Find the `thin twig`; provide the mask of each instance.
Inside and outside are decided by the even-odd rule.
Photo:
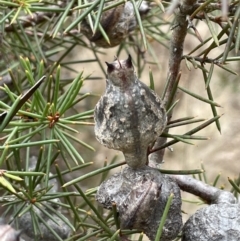
[[[198,6],[197,4],[197,0],[186,0],[180,5],[176,14],[175,23],[170,44],[170,49],[169,70],[168,75],[169,77],[168,84],[163,100],[166,107],[170,99],[172,92],[178,77],[183,53],[183,46],[188,27],[187,16],[192,14]],[[149,158],[150,164],[152,166],[157,166],[157,164],[161,164],[163,160],[164,153],[164,149],[157,152],[151,154]],[[167,138],[159,137],[154,146],[153,149],[157,149],[157,147],[161,146],[166,143]],[[172,116],[172,111],[168,111],[168,121],[170,121]],[[169,132],[166,129],[165,132]]]
[[[231,192],[225,191],[209,185],[201,181],[186,175],[171,175],[172,178],[175,179],[178,185],[181,189],[182,190],[188,192],[197,196],[203,199],[206,203],[211,204],[217,204],[225,202],[230,203],[236,203],[236,199]]]
[[[172,36],[170,44],[170,52],[169,67],[169,71],[168,75],[170,76],[169,84],[166,93],[164,97],[164,103],[167,103],[171,94],[173,87],[178,75],[180,68],[180,64],[182,59],[183,47],[184,42],[186,34],[187,34],[188,22],[186,21],[187,15],[190,15],[196,9],[197,5],[195,5],[197,1],[195,0],[185,0],[187,1],[183,1],[183,4],[179,7],[179,11],[176,15],[175,23],[176,22],[175,26],[173,30]],[[171,118],[171,112],[169,117]]]
[[[49,18],[51,18],[55,15],[54,11],[50,13],[49,12],[45,13],[39,12],[34,13],[30,16],[26,16],[20,20],[22,24],[23,28],[31,27],[32,26],[37,25],[45,21]],[[7,32],[11,32],[16,31],[16,30],[18,27],[18,25],[16,24],[8,24],[7,26],[6,24],[5,31]]]
[[[55,5],[48,6],[48,7],[53,10],[50,12],[35,12],[30,15],[19,17],[19,19],[18,19],[24,29],[26,28],[40,24],[57,15],[62,14],[62,12],[60,11],[56,11],[56,10],[61,8],[64,9],[67,3],[67,1],[62,1]],[[19,28],[18,24],[6,24],[4,30],[7,32],[13,32],[17,30],[15,29],[19,29]],[[72,12],[69,13],[72,14]]]

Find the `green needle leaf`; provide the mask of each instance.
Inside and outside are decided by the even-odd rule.
[[[236,12],[234,17],[232,26],[231,27],[227,42],[225,46],[225,48],[222,59],[221,60],[222,63],[224,64],[226,60],[230,50],[233,43],[233,39],[235,38],[235,34],[237,25],[239,25],[240,8],[239,6]]]
[[[206,119],[198,119],[194,120],[184,121],[174,123],[172,124],[168,124],[166,128],[172,128],[181,126],[195,123],[201,122],[205,120]],[[173,122],[168,122],[171,123]]]
[[[98,5],[100,1],[98,0],[96,1],[94,1],[91,5],[91,7],[90,7],[86,10],[74,21],[68,26],[64,32],[66,33],[70,31],[72,29],[78,24],[89,14],[90,14],[91,11]]]
[[[150,67],[149,68],[149,72],[150,86],[150,90],[151,88],[154,92],[155,88],[154,81],[152,71]]]
[[[238,75],[238,73],[232,70],[227,67],[225,67],[227,66],[219,63],[216,64],[216,65],[221,68],[227,71],[232,74],[237,75]]]
[[[9,174],[8,172],[4,172],[3,175],[4,176],[5,176],[11,179],[18,181],[22,181],[23,179],[15,175]]]
[[[143,239],[144,233],[142,232],[139,236],[139,237],[138,241],[142,241]]]
[[[20,171],[6,171],[7,174],[11,174],[15,176],[15,175],[20,176],[45,176],[45,173],[41,172],[37,172],[36,170],[36,172]]]
[[[0,121],[2,121],[2,123],[0,127],[0,132],[4,129],[16,114],[19,110],[26,102],[32,95],[37,89],[41,84],[45,78],[45,76],[43,76],[40,80],[23,95],[22,96],[18,96],[17,98],[8,112],[4,114],[3,112],[0,117]]]
[[[78,165],[78,161],[81,161],[79,162],[84,163],[84,161],[80,154],[79,153],[70,142],[62,132],[57,128],[56,127],[54,131],[61,141],[59,144],[61,143],[65,149],[68,154],[69,154],[76,164],[77,165]]]
[[[214,188],[217,184],[221,175],[221,173],[219,173],[216,177],[213,183]]]
[[[164,174],[175,175],[186,175],[199,174],[204,173],[204,170],[200,169],[186,170],[173,170],[159,169],[160,172]]]
[[[13,187],[9,182],[10,181],[6,180],[3,176],[0,176],[0,183],[4,188],[8,190],[12,193],[16,193],[15,189]]]
[[[61,241],[62,239],[51,227],[42,217],[41,215],[40,215],[36,212],[34,212],[37,217],[41,222],[54,236],[54,238],[57,238],[57,240]],[[36,203],[35,206],[50,219],[57,225],[56,221],[53,218],[49,213],[42,208],[40,204]]]
[[[60,114],[61,115],[69,108],[71,104],[78,94],[81,87],[82,87],[83,81],[82,77],[82,73],[80,73],[73,81],[70,87],[58,100],[57,108],[56,108]]]
[[[212,26],[212,22],[210,21],[208,16],[206,12],[204,10],[203,13],[205,17],[208,27],[213,38],[215,43],[216,43],[217,46],[219,46],[219,43],[218,38],[213,25]]]
[[[136,17],[140,30],[141,34],[144,47],[145,50],[147,50],[147,43],[144,29],[141,18],[139,11],[136,4],[135,0],[131,0],[131,2],[134,8],[134,10]]]
[[[167,218],[167,215],[171,205],[172,201],[174,197],[175,196],[171,193],[169,197],[164,210],[163,215],[161,219],[161,221],[159,225],[159,227],[157,231],[156,238],[155,236],[155,241],[159,241],[161,237],[162,232],[165,222]]]
[[[44,145],[45,143],[45,145],[53,143],[56,143],[60,141],[58,140],[55,139],[51,140],[46,140],[34,142],[23,143],[12,145],[0,146],[0,150],[4,150],[6,147],[10,149],[21,148],[32,146],[40,145]]]
[[[221,107],[220,105],[213,101],[208,99],[206,99],[201,96],[191,92],[179,86],[178,87],[179,89],[188,94],[194,97],[195,98],[207,103],[211,105],[218,106],[216,107]]]
[[[240,48],[240,22],[239,20],[238,26],[236,38],[235,49],[235,53],[237,54]]]
[[[118,237],[121,230],[119,228],[112,236],[109,240],[110,241],[115,241],[117,237]]]
[[[213,101],[213,96],[209,85],[208,84],[207,91],[208,97],[210,101]],[[211,104],[211,107],[214,117],[217,117],[218,113],[217,115],[217,111],[215,105]],[[219,120],[219,118],[216,119],[216,124],[217,128],[221,134],[221,126]],[[205,83],[206,86],[207,80],[207,76],[206,72],[202,71]]]
[[[1,118],[2,124],[0,126],[0,132],[4,131],[3,130],[8,124],[16,114],[18,111],[21,107],[21,96],[19,96],[15,101],[9,111],[2,114],[1,113]],[[20,105],[20,108],[19,107]]]
[[[102,13],[105,1],[106,0],[100,0],[100,2],[98,10],[97,16],[95,20],[95,23],[93,29],[93,35],[95,35],[96,31],[99,26],[99,24]]]
[[[211,124],[220,118],[222,116],[216,116],[211,119],[205,122],[199,126],[185,133],[184,135],[192,135],[201,130],[207,126]],[[175,140],[170,141],[157,148],[150,151],[150,153],[152,153],[158,151],[174,144],[178,142],[179,142],[179,141],[175,139]]]
[[[70,1],[67,5],[66,3],[66,8],[59,21],[58,21],[53,34],[52,33],[53,38],[55,38],[59,32],[60,28],[62,28],[62,26],[64,22],[66,19],[67,15],[68,15],[71,8],[74,3],[74,1]]]
[[[168,133],[162,133],[162,135],[160,136],[176,139],[174,140],[180,141],[187,144],[194,145],[193,143],[186,141],[182,138],[180,136],[172,135]]]
[[[207,90],[207,87],[208,89],[211,80],[214,68],[214,64],[212,61],[210,68],[207,80],[205,85]]]
[[[54,84],[55,84],[54,87],[53,98],[53,102],[54,106],[58,106],[58,99],[60,94],[59,93],[60,76],[60,73],[61,69],[60,64],[57,68],[56,76]]]
[[[105,167],[95,170],[79,177],[64,184],[63,187],[68,187],[66,186],[72,185],[85,179],[96,175],[111,169],[121,166],[125,164],[125,162],[123,162],[121,163],[109,165]]]
[[[118,230],[119,228],[120,230],[120,224],[118,216],[119,216],[117,209],[116,203],[112,203],[113,216],[114,218],[115,224]]]
[[[240,193],[240,188],[232,179],[228,177],[228,180],[235,190],[239,193]]]

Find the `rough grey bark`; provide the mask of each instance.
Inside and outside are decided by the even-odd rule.
[[[96,198],[105,208],[111,208],[113,203],[116,204],[121,224],[121,228],[136,229],[143,230],[150,239],[154,240],[169,196],[174,193],[174,198],[169,211],[167,220],[160,240],[169,241],[176,237],[182,225],[180,189],[173,179],[163,175],[157,170],[147,166],[148,158],[148,151],[149,147],[163,131],[167,123],[166,113],[161,100],[153,91],[139,80],[134,72],[130,56],[127,60],[116,60],[111,64],[107,63],[108,69],[108,73],[106,91],[97,104],[95,108],[94,119],[95,117],[95,134],[97,139],[106,147],[122,151],[128,166],[121,172],[114,175],[100,185]]]
[[[202,209],[198,210],[195,214],[190,217],[184,226],[183,231],[183,236],[182,241],[216,241],[240,241],[240,208],[239,204],[222,203],[220,204],[214,204]]]
[[[130,56],[127,60],[116,60],[111,64],[107,63],[108,67],[108,74],[106,86],[106,91],[97,104],[95,108],[94,119],[95,117],[95,134],[98,141],[105,146],[111,149],[119,150],[123,152],[126,161],[129,166],[136,168],[146,165],[148,158],[148,151],[149,145],[153,143],[162,132],[166,125],[166,113],[161,100],[154,92],[137,78],[133,68]]]
[[[123,229],[137,229],[141,230],[152,240],[154,240],[159,226],[160,221],[164,211],[169,195],[174,193],[174,197],[164,226],[162,235],[160,240],[169,241],[176,237],[182,225],[180,189],[173,179],[167,176],[162,174],[157,170],[147,166],[143,167],[138,169],[133,169],[129,167],[124,168],[121,172],[115,174],[101,184],[98,190],[96,197],[97,201],[102,204],[106,208],[111,209],[113,203],[115,203],[118,211],[122,230]]]
[[[183,234],[182,241],[194,241],[196,240],[201,241],[209,240],[207,241],[236,241],[240,240],[240,220],[239,216],[240,210],[240,206],[233,194],[227,191],[221,190],[215,187],[209,185],[191,177],[187,176],[173,176],[172,178],[176,181],[179,187],[183,190],[198,196],[203,200],[210,205],[199,210],[190,217],[185,224],[183,230]]]

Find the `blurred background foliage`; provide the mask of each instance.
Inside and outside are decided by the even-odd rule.
[[[110,62],[116,56],[123,60],[130,52],[138,77],[162,96],[167,77],[171,32],[176,27],[175,14],[178,10],[177,1],[146,1],[150,9],[142,19],[138,11],[141,1],[130,1],[134,7],[132,12],[136,15],[137,26],[115,47],[111,49],[111,43],[100,17],[108,10],[122,5],[126,1],[88,1],[78,0],[58,1],[16,0],[14,1],[0,1],[0,110],[14,117],[2,128],[0,141],[1,187],[1,216],[17,227],[21,227],[21,218],[28,213],[32,214],[33,235],[48,241],[47,233],[43,234],[39,222],[44,223],[53,240],[120,240],[114,211],[104,211],[94,202],[94,195],[99,184],[106,178],[110,171],[119,170],[124,163],[121,154],[102,147],[95,141],[93,129],[93,109],[104,88],[106,72],[104,61]],[[238,158],[239,154],[239,121],[240,111],[239,86],[240,6],[239,1],[209,1],[198,1],[199,6],[193,14],[186,19],[189,28],[184,47],[181,69],[182,76],[176,94],[176,102],[172,103],[173,117],[168,126],[171,130],[165,134],[169,142],[175,141],[173,152],[166,150],[164,169],[177,170],[206,169],[208,175],[198,174],[200,179],[222,187],[229,186],[227,178],[229,176],[239,184]],[[101,48],[85,37],[81,30],[81,25],[87,18],[92,34],[100,31],[109,48]],[[46,221],[56,215],[72,235],[67,238],[55,232]],[[46,76],[40,87],[18,109],[21,95],[26,93],[42,76]],[[131,236],[132,231],[122,232],[124,238],[126,234],[130,240],[142,240],[143,236]],[[198,208],[195,204],[196,198],[186,196],[194,202],[191,208]],[[197,128],[200,134],[185,134]],[[217,125],[201,126],[208,121]],[[118,20],[109,18],[109,25]],[[191,213],[187,213],[184,218],[187,219]],[[182,208],[190,210],[188,205]],[[41,219],[41,213],[47,216]],[[225,114],[220,120],[218,116]],[[219,172],[223,173],[219,180]],[[56,201],[58,208],[54,208]]]

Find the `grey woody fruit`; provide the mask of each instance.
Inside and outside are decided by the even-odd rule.
[[[115,60],[112,64],[107,63],[108,68],[107,73],[106,91],[100,99],[95,108],[94,116],[95,120],[95,134],[98,141],[108,148],[122,151],[128,165],[134,168],[142,167],[146,164],[149,144],[152,144],[165,128],[167,120],[166,113],[162,102],[155,92],[139,80],[135,73],[130,55],[127,60]]]
[[[121,229],[137,229],[143,231],[148,236],[150,240],[155,240],[156,235],[169,195],[174,194],[173,198],[167,217],[160,240],[169,241],[174,239],[179,232],[182,225],[180,189],[173,179],[167,176],[162,174],[157,170],[147,166],[136,170],[129,167],[124,168],[121,172],[115,174],[101,184],[96,195],[96,200],[106,208],[111,210],[113,202],[115,203],[119,214]]]
[[[54,232],[58,234],[59,237],[63,239],[63,240],[68,238],[71,234],[71,230],[69,226],[61,219],[56,215],[54,213],[50,213],[52,218],[53,219],[51,219],[44,214],[36,208],[34,210],[44,221],[44,223],[39,220],[39,232],[35,233],[33,223],[34,225],[33,218],[30,212],[28,212],[23,215],[19,218],[19,223],[20,227],[26,235],[34,240],[45,241],[58,241],[59,239],[52,232],[48,227],[50,227]],[[49,209],[45,211],[49,212]]]
[[[203,208],[199,210],[194,214],[190,217],[184,226],[183,231],[183,235],[182,240],[185,241],[240,241],[240,204],[222,203],[218,204],[213,204],[207,207]]]
[[[133,6],[131,2],[127,2],[109,10],[103,12],[100,21],[100,23],[107,35],[110,41],[110,44],[106,42],[106,41],[99,30],[93,35],[92,31],[88,22],[86,19],[81,23],[81,31],[90,41],[95,43],[97,46],[107,48],[116,46],[122,43],[122,41],[128,37],[131,32],[135,30],[137,26],[137,22]],[[139,9],[141,16],[145,16],[149,9],[147,2],[143,1],[140,6]],[[106,6],[118,1],[110,1],[109,3],[105,3],[104,7]]]

